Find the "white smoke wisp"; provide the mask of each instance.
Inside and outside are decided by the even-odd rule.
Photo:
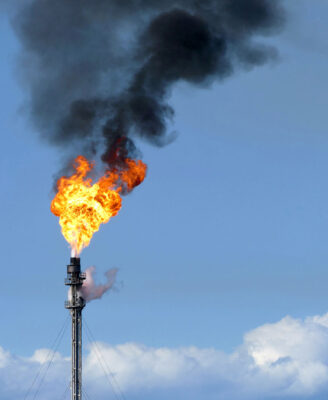
[[[84,282],[80,291],[81,296],[85,299],[86,303],[96,299],[100,299],[104,294],[114,286],[116,279],[117,271],[116,267],[105,272],[105,275],[107,279],[107,282],[103,284],[96,284],[94,280],[94,275],[97,269],[93,266],[90,267],[85,270],[86,275],[86,279]]]

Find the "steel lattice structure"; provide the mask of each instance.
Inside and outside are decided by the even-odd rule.
[[[65,285],[70,286],[69,293],[69,299],[65,303],[65,307],[70,310],[72,321],[72,365],[71,388],[71,400],[82,400],[82,311],[85,306],[85,301],[81,296],[80,292],[84,279],[86,278],[85,273],[81,273],[80,259],[75,257],[70,259],[70,265],[67,266],[67,277],[65,280]]]

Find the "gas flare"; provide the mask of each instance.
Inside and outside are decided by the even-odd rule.
[[[59,217],[59,223],[61,227],[63,236],[71,246],[73,256],[78,256],[85,247],[89,245],[91,239],[94,233],[98,231],[101,224],[106,223],[120,211],[122,202],[121,194],[130,192],[133,188],[142,183],[146,175],[147,167],[141,160],[125,159],[122,167],[109,170],[95,183],[88,176],[94,167],[94,163],[89,161],[84,156],[78,156],[75,160],[74,165],[75,173],[69,177],[64,176],[59,179],[57,183],[57,193],[51,204],[51,210],[53,214]]]

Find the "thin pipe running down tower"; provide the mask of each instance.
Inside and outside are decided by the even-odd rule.
[[[65,302],[65,307],[70,310],[72,321],[72,365],[71,388],[71,400],[82,400],[82,311],[85,305],[85,300],[80,295],[80,290],[86,277],[85,273],[81,273],[80,258],[73,257],[70,261],[70,265],[67,266],[67,277],[65,280],[65,285],[70,286],[69,293],[69,300]]]

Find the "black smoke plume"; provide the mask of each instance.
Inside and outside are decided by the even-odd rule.
[[[263,64],[276,56],[276,49],[257,41],[259,36],[265,37],[278,32],[284,21],[284,13],[279,0],[26,0],[14,19],[13,24],[22,44],[21,69],[29,90],[29,95],[31,119],[43,138],[70,151],[72,155],[78,152],[88,155],[100,152],[103,162],[110,168],[124,168],[125,157],[137,157],[139,152],[135,144],[135,138],[141,138],[161,147],[167,142],[167,126],[174,116],[174,111],[168,102],[171,90],[177,82],[184,81],[200,86],[208,86],[214,81],[230,77],[237,68],[249,68]]]

